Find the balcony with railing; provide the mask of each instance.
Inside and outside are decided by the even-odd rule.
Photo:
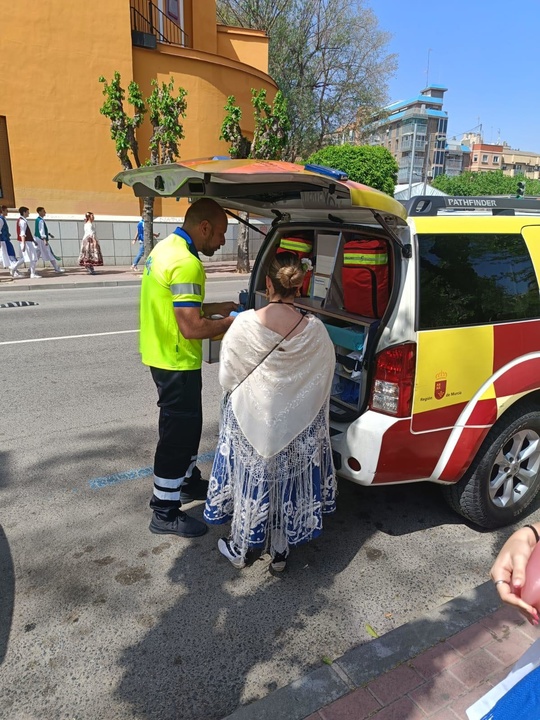
[[[412,134],[402,135],[401,146],[401,152],[411,151],[414,145],[415,152],[423,152],[426,147],[426,135],[418,135],[415,139]]]
[[[189,47],[189,40],[187,35],[177,22],[176,22],[165,13],[151,0],[130,0],[130,8],[132,41],[135,46],[155,49],[157,42],[184,47]]]

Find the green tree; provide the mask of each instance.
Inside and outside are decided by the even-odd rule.
[[[245,136],[241,128],[242,110],[236,103],[235,96],[229,96],[225,108],[226,114],[222,124],[220,138],[229,143],[229,153],[232,158],[273,159],[281,159],[287,143],[290,126],[287,110],[287,104],[282,93],[278,91],[271,106],[266,99],[266,89],[259,90],[251,89],[251,102],[254,110],[255,128],[252,142]],[[242,223],[240,230],[238,241],[237,272],[245,273],[250,271],[249,252],[249,228]],[[241,218],[247,220],[247,214],[240,213]]]
[[[518,181],[525,181],[525,195],[540,195],[540,181],[527,179],[524,175],[505,176],[501,170],[489,172],[465,172],[457,176],[440,175],[433,179],[432,186],[450,195],[463,196],[516,195]]]
[[[154,78],[151,82],[153,89],[148,99],[149,117],[153,129],[153,133],[149,143],[150,153],[150,165],[173,163],[179,156],[178,142],[184,138],[183,126],[180,122],[179,118],[185,118],[187,106],[186,98],[187,92],[184,88],[180,87],[176,98],[174,94],[174,80],[172,76],[168,84],[162,82],[161,87]]]
[[[252,104],[254,108],[255,120],[254,136],[251,145],[249,157],[260,159],[281,159],[287,143],[290,129],[290,122],[287,112],[287,103],[281,91],[277,92],[271,107],[266,100],[266,90],[262,89],[258,91],[252,90]]]
[[[232,158],[281,159],[287,143],[290,124],[287,109],[287,103],[282,93],[278,91],[271,106],[267,101],[265,89],[257,90],[251,89],[251,102],[254,109],[255,128],[252,142],[245,136],[241,128],[242,110],[236,103],[235,96],[229,96],[225,108],[226,114],[222,124],[220,138],[229,143],[229,153]]]
[[[396,160],[387,149],[382,147],[367,146],[339,145],[325,147],[310,156],[307,162],[327,166],[345,172],[351,180],[370,186],[393,196],[398,167]]]
[[[356,131],[375,110],[385,104],[387,97],[387,81],[396,69],[396,56],[386,52],[390,36],[378,28],[377,18],[362,0],[217,0],[218,19],[223,23],[264,30],[270,38],[269,71],[286,98],[291,129],[285,156],[291,160],[306,156],[325,145],[330,134],[343,127]]]
[[[99,112],[109,119],[111,124],[111,137],[115,143],[116,151],[124,170],[141,166],[136,130],[143,124],[144,115],[148,112],[153,131],[149,144],[149,158],[143,163],[151,165],[173,163],[179,156],[178,142],[184,138],[183,125],[179,119],[185,117],[187,104],[185,89],[180,87],[176,96],[174,94],[174,80],[171,76],[170,82],[159,85],[156,80],[152,80],[152,92],[145,102],[138,83],[132,81],[128,84],[127,102],[134,109],[131,115],[123,105],[126,95],[121,83],[120,73],[115,72],[110,83],[101,75],[99,81],[103,86],[104,102]],[[144,197],[143,202],[144,238],[145,258],[150,253],[154,245],[153,220],[154,197]]]
[[[229,143],[229,154],[231,158],[245,158],[249,157],[251,147],[251,143],[243,134],[240,124],[242,116],[242,111],[240,107],[236,105],[236,101],[234,96],[229,96],[225,107],[226,115],[221,127],[220,139],[222,139]]]
[[[124,107],[125,91],[122,86],[120,73],[116,71],[110,83],[101,75],[98,81],[104,85],[103,94],[106,98],[99,112],[111,121],[111,137],[115,143],[117,155],[124,170],[132,169],[133,165],[129,154],[131,151],[136,168],[140,166],[138,147],[136,136],[136,131],[143,122],[146,108],[139,86],[136,82],[130,81],[128,88],[128,102],[133,108],[133,116],[129,115]]]

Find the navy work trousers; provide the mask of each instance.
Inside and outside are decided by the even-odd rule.
[[[154,460],[154,488],[150,506],[158,516],[167,521],[175,518],[181,505],[180,498],[180,488],[186,479],[201,477],[196,462],[202,429],[202,377],[201,370],[174,371],[150,367],[152,376],[158,390],[159,422],[159,437]]]

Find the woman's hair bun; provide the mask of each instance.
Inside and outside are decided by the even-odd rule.
[[[298,256],[291,251],[277,253],[270,264],[268,271],[268,275],[274,286],[275,291],[280,295],[284,297],[288,297],[296,295],[299,288],[302,286],[306,270],[302,264]]]
[[[304,277],[304,272],[301,263],[297,265],[288,265],[280,268],[277,273],[276,276],[278,280],[285,289],[291,289],[302,285]]]

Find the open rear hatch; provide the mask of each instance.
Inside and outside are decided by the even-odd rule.
[[[177,197],[195,200],[200,197],[213,198],[224,207],[264,217],[287,217],[293,220],[328,219],[329,214],[335,214],[340,222],[371,223],[375,214],[380,214],[389,225],[405,224],[406,212],[402,205],[386,194],[364,185],[350,181],[344,173],[316,166],[305,166],[279,161],[202,159],[157,166],[150,166],[124,171],[115,176],[114,181],[131,187],[137,197]]]

